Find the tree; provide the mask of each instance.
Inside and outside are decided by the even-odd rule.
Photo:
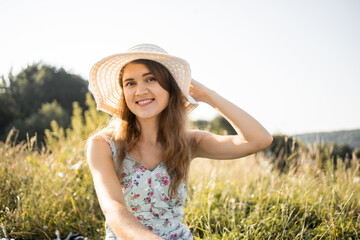
[[[338,157],[345,163],[345,167],[348,168],[349,168],[351,163],[353,152],[353,148],[351,147],[347,144],[344,143],[337,146],[338,145],[335,145],[334,150],[332,156],[335,160],[333,161],[337,162],[337,157]]]
[[[51,66],[38,64],[29,66],[18,74],[10,87],[14,100],[15,98],[19,108],[19,117],[23,118],[28,116],[32,113],[37,111],[44,102],[51,102],[55,100],[69,113],[72,111],[72,103],[75,101],[79,102],[80,106],[85,107],[85,94],[87,91],[87,83],[79,76],[67,73],[63,68],[57,69]]]
[[[10,71],[7,82],[3,75],[1,77],[2,83],[1,81],[0,88],[0,136],[4,134],[5,130],[5,128],[10,122],[14,120],[14,116],[16,116],[17,112],[17,108],[15,100],[12,96],[12,94],[11,89],[6,86],[11,85],[12,81],[13,83],[14,78]]]
[[[236,132],[229,122],[223,117],[224,116],[219,115],[214,118],[214,119],[210,121],[210,131],[212,131],[214,133],[219,134],[232,135],[236,134]]]
[[[31,136],[37,135],[38,139],[42,140],[44,135],[44,130],[50,127],[50,122],[54,120],[61,126],[65,126],[68,125],[69,119],[69,115],[55,100],[51,103],[44,103],[38,111],[32,114],[24,120],[20,119],[16,119],[12,124],[11,128],[13,127],[19,130],[19,139],[25,139],[27,134]],[[7,129],[8,131],[11,129]]]
[[[201,120],[192,121],[192,125],[196,128],[202,130],[210,130],[210,122],[206,120],[203,120],[199,119]]]
[[[44,129],[49,127],[49,122],[51,117],[45,113],[52,111],[53,117],[58,120],[62,127],[68,127],[70,123],[69,117],[73,109],[72,104],[74,101],[78,102],[80,107],[85,108],[85,95],[88,90],[88,83],[81,78],[80,76],[68,73],[62,68],[58,69],[54,67],[39,63],[37,63],[26,67],[15,77],[10,73],[7,80],[3,76],[0,88],[0,134],[4,138],[6,131],[10,129],[14,126],[20,129],[20,141],[26,134],[26,132],[32,133],[36,132],[40,133]],[[52,105],[43,105],[47,103],[52,103]]]

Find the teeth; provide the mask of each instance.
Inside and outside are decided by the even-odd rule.
[[[145,104],[150,102],[153,100],[145,100],[141,101],[138,101],[138,104]]]

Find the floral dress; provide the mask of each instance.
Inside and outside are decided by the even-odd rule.
[[[168,191],[170,183],[170,178],[165,167],[161,162],[153,171],[148,170],[133,158],[127,154],[124,160],[122,176],[123,182],[122,187],[127,207],[138,220],[146,227],[154,233],[162,238],[168,240],[172,239],[181,240],[179,239],[193,240],[192,232],[182,223],[183,213],[183,209],[186,198],[186,188],[184,180],[178,187],[178,196],[169,196]],[[106,236],[105,240],[113,239],[117,240],[121,240],[105,222]],[[116,154],[116,147],[114,141],[104,138],[110,146],[114,161]]]

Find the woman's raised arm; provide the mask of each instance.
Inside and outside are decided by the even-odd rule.
[[[154,234],[143,226],[129,210],[127,209],[124,197],[120,183],[117,177],[112,159],[112,154],[109,145],[104,140],[96,139],[90,139],[87,148],[87,159],[93,178],[95,188],[100,205],[106,219],[107,223],[117,236],[118,236],[122,239],[162,239]]]
[[[223,136],[217,135],[204,131],[194,130],[192,132],[196,139],[198,147],[195,156],[217,159],[233,159],[243,157],[259,151],[270,145],[272,141],[272,136],[260,123],[242,109],[224,98],[212,90],[206,87],[193,79],[190,90],[191,96],[198,101],[207,103],[219,112],[222,116],[226,118],[236,131],[238,135],[228,136]]]

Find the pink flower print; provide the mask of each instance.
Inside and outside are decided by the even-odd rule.
[[[140,195],[141,194],[134,194],[134,198],[138,198]]]
[[[126,189],[131,188],[132,184],[132,182],[128,182],[126,186]]]
[[[151,231],[154,229],[150,226],[146,227]]]
[[[166,187],[169,183],[168,178],[167,177],[163,177],[162,180],[163,183]]]
[[[133,164],[132,168],[135,170],[138,169],[138,168],[137,164]]]
[[[126,177],[126,173],[122,173],[122,178]]]
[[[153,190],[150,194],[150,196],[153,196],[154,194]]]
[[[155,214],[157,213],[153,214],[155,216],[153,217],[159,218],[159,214]]]
[[[148,204],[149,203],[151,203],[151,198],[149,196],[147,199]]]
[[[161,200],[165,201],[169,201],[169,198],[167,197],[165,197]]]
[[[160,173],[158,173],[157,172],[156,177],[160,177]]]
[[[141,206],[132,206],[131,210],[135,212],[138,212],[141,208]]]
[[[170,239],[174,239],[177,238],[178,235],[175,233],[176,234],[172,234],[170,237]]]
[[[147,170],[143,165],[140,170],[141,172],[145,172]]]
[[[167,219],[165,219],[164,227],[168,227],[169,223],[169,220]]]
[[[137,219],[141,221],[142,220],[140,216],[137,216]]]
[[[151,209],[150,207],[149,212],[152,212],[152,208]]]
[[[149,186],[151,186],[151,178],[149,178],[148,181]]]

